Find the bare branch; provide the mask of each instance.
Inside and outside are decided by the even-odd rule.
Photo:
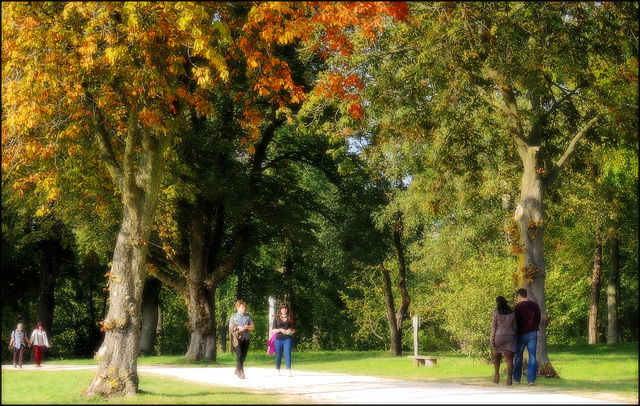
[[[96,131],[95,138],[99,148],[101,157],[114,182],[122,193],[124,186],[124,172],[116,158],[109,135],[105,126],[105,120],[100,110],[89,105],[89,100],[87,100],[87,107],[94,110],[93,118],[92,120]]]

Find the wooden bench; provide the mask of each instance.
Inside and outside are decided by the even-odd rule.
[[[436,365],[438,359],[444,358],[445,357],[437,356],[428,356],[421,355],[417,356],[408,356],[408,358],[412,358],[414,367],[418,367],[421,365],[425,365],[425,367],[430,367]]]

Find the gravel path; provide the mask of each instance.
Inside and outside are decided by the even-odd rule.
[[[572,395],[558,392],[557,390],[543,387],[531,387],[517,384],[510,388],[503,384],[495,386],[482,386],[396,380],[373,377],[301,371],[293,370],[293,377],[277,376],[274,369],[251,367],[245,368],[246,379],[240,379],[235,376],[231,367],[171,367],[138,365],[138,372],[142,374],[156,374],[209,384],[238,387],[269,392],[277,392],[298,397],[304,401],[332,404],[528,404],[626,404],[619,402]],[[25,365],[23,369],[46,370],[96,369],[96,366],[64,366],[43,364],[43,368],[37,368],[33,365]],[[3,365],[3,369],[12,368],[12,365]]]

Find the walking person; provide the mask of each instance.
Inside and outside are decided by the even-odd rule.
[[[513,376],[513,381],[519,384],[521,379],[524,349],[527,348],[528,354],[528,362],[526,375],[529,386],[534,386],[537,373],[537,365],[536,354],[539,325],[541,318],[541,313],[539,305],[527,298],[527,292],[524,288],[517,291],[517,303],[513,309],[515,316],[517,329],[516,348]]]
[[[284,353],[285,358],[285,364],[288,376],[291,377],[291,352],[293,344],[293,335],[295,332],[295,327],[288,303],[282,303],[279,307],[276,315],[275,315],[272,327],[272,331],[275,335],[276,368],[278,375],[280,375],[281,361]]]
[[[26,332],[23,328],[23,324],[18,322],[16,330],[12,331],[11,336],[9,347],[11,349],[13,349],[13,364],[14,368],[17,368],[17,364],[21,370],[22,369],[23,361],[23,357],[25,348],[30,342]]]
[[[494,383],[498,385],[500,378],[499,369],[501,361],[502,353],[505,353],[505,360],[507,364],[508,376],[506,384],[512,386],[513,362],[513,357],[516,350],[516,337],[517,327],[514,313],[503,296],[496,297],[496,307],[492,312],[492,320],[490,340],[491,346],[494,351]]]
[[[29,347],[34,346],[34,353],[35,357],[36,367],[41,367],[42,356],[45,347],[50,348],[50,346],[46,332],[44,330],[42,322],[38,322],[36,328],[32,333],[31,337]]]
[[[250,314],[246,312],[246,303],[239,299],[235,304],[237,312],[229,319],[229,329],[231,345],[231,350],[235,351],[237,363],[234,373],[241,379],[245,379],[244,368],[243,368],[245,359],[248,352],[250,339],[250,330],[254,330],[254,323]]]

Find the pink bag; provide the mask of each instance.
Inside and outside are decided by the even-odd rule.
[[[269,355],[273,355],[275,352],[275,341],[276,333],[273,333],[270,338],[268,342],[268,353]]]

